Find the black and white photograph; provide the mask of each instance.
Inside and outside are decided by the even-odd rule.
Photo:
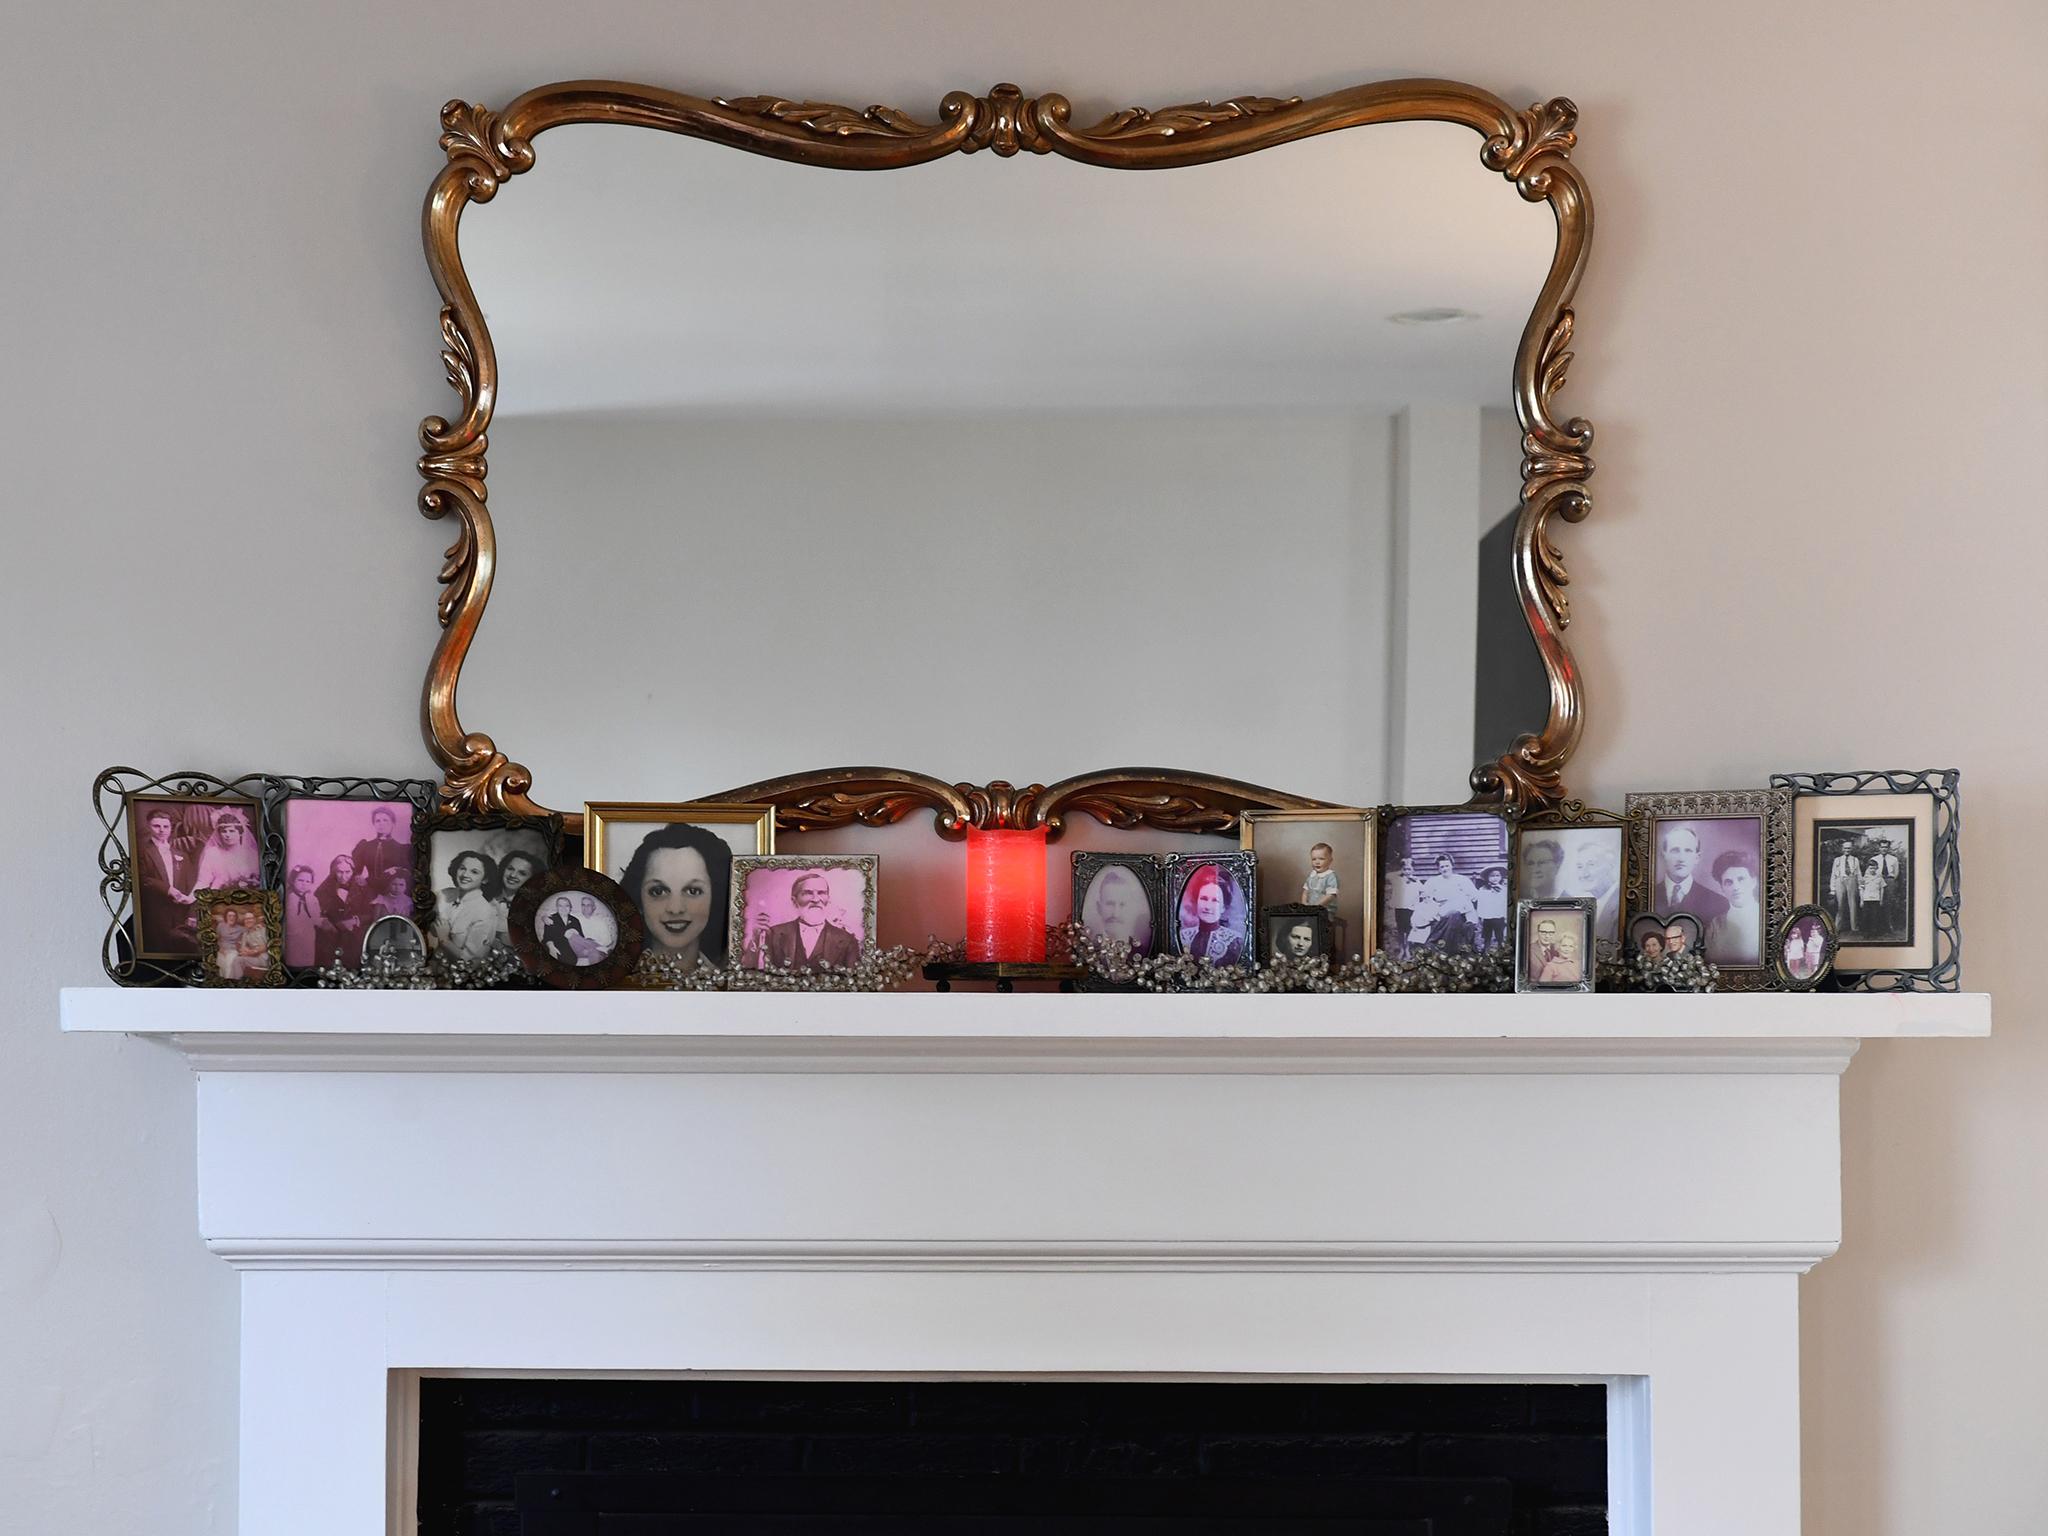
[[[560,964],[579,968],[600,964],[612,955],[619,937],[618,924],[597,894],[570,886],[538,904],[533,922],[534,934],[544,952]]]
[[[705,823],[687,819],[659,820],[619,820],[594,839],[586,819],[585,862],[593,869],[615,864],[617,870],[603,869],[624,891],[642,916],[648,951],[669,961],[681,972],[693,971],[699,964],[724,965],[729,957],[728,928],[735,842],[754,845],[763,833],[759,823]]]
[[[403,968],[412,968],[424,965],[427,955],[424,937],[417,925],[407,916],[387,914],[375,919],[365,932],[363,939],[363,959],[365,964],[384,961]]]
[[[1631,910],[1666,915],[1688,914],[1700,925],[1700,950],[1721,972],[1719,984],[1725,990],[1750,990],[1770,985],[1772,962],[1770,948],[1789,902],[1791,839],[1790,796],[1782,789],[1631,794],[1627,798],[1631,859]]]
[[[189,959],[202,955],[196,893],[202,889],[259,888],[263,885],[257,827],[260,805],[253,799],[137,795],[129,798],[129,862],[135,897],[134,954],[144,959]]]
[[[1911,820],[1823,821],[1812,826],[1814,868],[1820,873],[1820,904],[1829,912],[1840,942],[1857,945],[1909,946],[1914,942],[1915,906],[1912,891],[1914,860],[1914,824]]]
[[[525,887],[551,871],[560,843],[560,822],[552,818],[450,815],[425,817],[417,837],[414,914],[427,916],[425,928],[430,951],[458,960],[481,960],[510,946],[509,910]]]
[[[1261,892],[1275,902],[1320,907],[1329,915],[1329,952],[1334,960],[1361,959],[1372,948],[1377,911],[1377,811],[1365,809],[1321,809],[1310,811],[1246,811],[1241,818],[1241,846],[1258,854]]]
[[[1300,961],[1321,957],[1328,960],[1332,954],[1331,919],[1327,907],[1299,903],[1290,903],[1264,908],[1260,916],[1264,940],[1263,952],[1267,962]]]
[[[1956,991],[1960,986],[1960,775],[1955,769],[1842,771],[1772,775],[1772,785],[1791,791],[1794,853],[1790,900],[1824,909],[1835,927],[1834,985],[1847,990]]]
[[[1515,898],[1546,901],[1569,897],[1591,899],[1595,904],[1593,935],[1598,952],[1614,955],[1620,951],[1626,900],[1625,877],[1625,830],[1621,818],[1613,817],[1597,822],[1571,822],[1542,818],[1522,822],[1515,830]]]
[[[1156,857],[1079,851],[1072,855],[1072,918],[1092,935],[1127,945],[1135,956],[1154,955],[1164,926],[1164,874],[1162,864]]]
[[[1595,940],[1596,903],[1589,897],[1557,897],[1519,901],[1516,910],[1515,990],[1519,992],[1563,991],[1588,992],[1594,990],[1597,959]]]
[[[1172,951],[1223,966],[1253,966],[1258,857],[1251,852],[1218,854],[1171,854],[1166,857],[1166,887]]]
[[[1508,943],[1509,822],[1501,813],[1460,808],[1390,810],[1384,812],[1380,832],[1381,896],[1380,949],[1398,960],[1425,954],[1480,954],[1501,948]]]
[[[361,962],[366,931],[380,917],[413,915],[416,854],[413,837],[414,806],[403,800],[304,797],[286,799],[276,813],[283,839],[284,959],[293,970],[329,966],[357,967]]]
[[[1775,946],[1775,965],[1780,982],[1790,990],[1808,990],[1825,978],[1831,968],[1837,945],[1837,937],[1833,920],[1824,908],[1814,905],[1804,905],[1793,909],[1782,926]]]

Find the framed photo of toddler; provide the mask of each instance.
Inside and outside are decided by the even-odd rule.
[[[1370,954],[1379,918],[1378,813],[1376,809],[1318,809],[1314,810],[1248,810],[1240,817],[1240,846],[1257,854],[1261,893],[1280,904],[1321,907],[1329,917],[1327,953],[1334,965]]]
[[[281,954],[282,905],[278,893],[249,887],[203,888],[194,893],[201,967],[205,986],[282,986],[286,976]]]
[[[1701,950],[1717,968],[1722,991],[1763,990],[1773,986],[1771,947],[1788,911],[1792,868],[1791,794],[1784,789],[1674,792],[1628,795],[1630,910],[1632,914],[1689,915],[1701,926]]]
[[[1960,985],[1959,771],[1943,770],[1774,774],[1771,784],[1793,795],[1793,900],[1821,908],[1836,931],[1832,970],[1838,987],[1850,990],[1957,991]]]

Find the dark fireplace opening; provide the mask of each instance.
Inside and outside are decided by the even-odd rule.
[[[421,1384],[418,1511],[420,1536],[1014,1536],[1055,1529],[1063,1536],[1595,1536],[1606,1531],[1605,1389],[1600,1385],[1272,1382],[503,1379],[431,1378]]]

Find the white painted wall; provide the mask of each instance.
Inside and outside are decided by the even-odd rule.
[[[1999,994],[1996,1040],[1868,1046],[1846,1079],[1847,1246],[1805,1283],[1808,1527],[1821,1536],[2034,1531],[2048,1507],[2044,1408],[2048,1038],[2024,968],[2035,917],[2042,689],[2030,655],[2048,539],[2048,461],[2036,449],[2048,411],[2048,188],[2039,79],[2048,19],[2032,0],[1974,0],[1947,7],[1744,3],[1677,10],[1606,0],[1471,5],[1150,3],[966,10],[934,4],[554,5],[156,6],[10,7],[0,67],[11,130],[0,158],[0,515],[5,515],[0,716],[15,726],[0,772],[24,828],[7,843],[16,937],[0,995],[0,1482],[21,1530],[209,1536],[232,1529],[234,1284],[194,1238],[191,1084],[167,1052],[56,1034],[54,988],[96,974],[89,778],[109,761],[384,772],[420,766],[413,702],[444,533],[411,513],[416,419],[447,406],[415,220],[444,97],[502,101],[538,79],[596,73],[909,104],[1009,78],[1102,106],[1426,71],[1579,100],[1600,221],[1569,400],[1600,425],[1594,521],[1566,534],[1592,719],[1575,786],[1604,802],[1631,788],[1756,784],[1774,767],[1959,764],[1966,772],[1967,983]]]

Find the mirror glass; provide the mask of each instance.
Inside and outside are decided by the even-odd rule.
[[[1508,544],[1521,481],[1511,362],[1556,244],[1550,213],[1480,166],[1478,136],[1449,124],[1398,124],[1348,130],[1205,166],[1159,171],[1097,170],[1053,156],[953,156],[911,169],[857,173],[794,165],[656,131],[578,124],[539,137],[535,167],[463,217],[460,247],[501,364],[488,479],[500,555],[495,589],[461,678],[461,716],[534,771],[537,800],[570,811],[587,799],[682,799],[811,768],[870,764],[1021,784],[1125,765],[1168,765],[1345,803],[1460,801],[1470,768],[1546,718],[1545,678],[1514,595]]]

